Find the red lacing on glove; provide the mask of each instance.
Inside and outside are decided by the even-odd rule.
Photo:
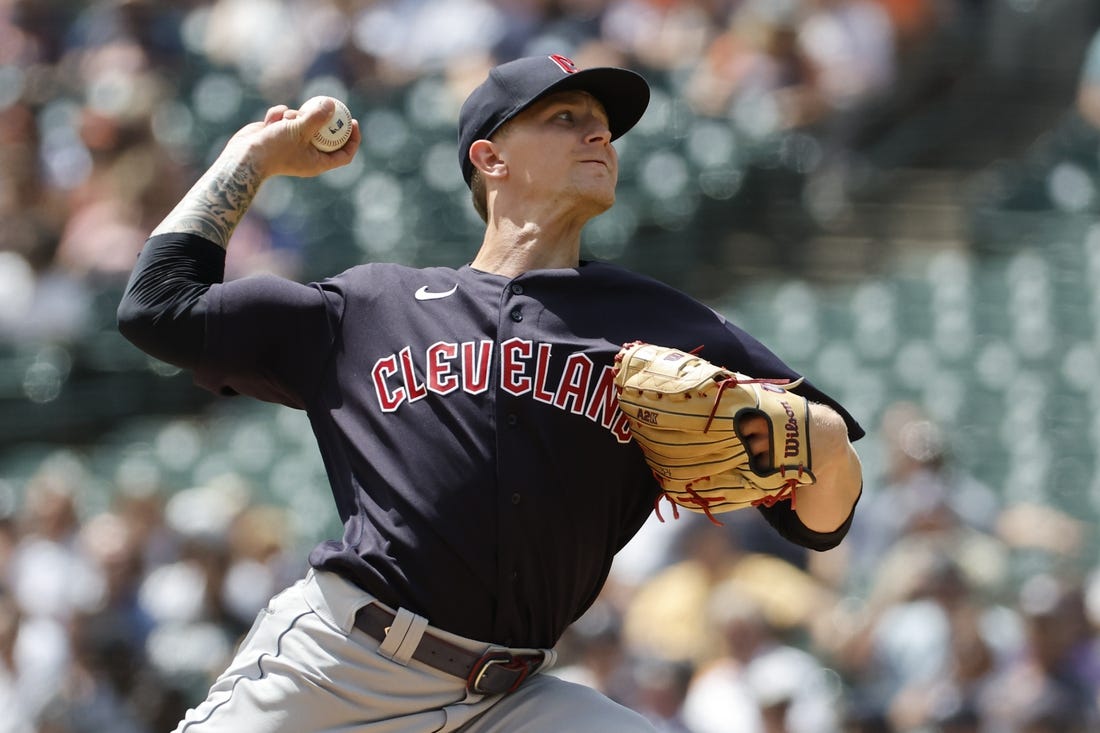
[[[757,507],[762,505],[769,508],[781,501],[790,500],[792,509],[796,509],[796,495],[795,490],[799,483],[798,478],[786,479],[786,482],[781,489],[774,493],[770,493],[751,502],[752,507]],[[799,466],[797,475],[800,479],[804,472],[804,468]],[[786,468],[780,468],[781,476],[786,476]]]
[[[711,410],[706,423],[703,429],[704,433],[708,431],[711,424],[715,416],[722,394],[726,388],[743,384],[755,384],[760,383],[781,385],[790,383],[791,379],[767,379],[759,378],[739,379],[735,376],[729,376],[717,382],[719,387],[714,399]]]
[[[663,523],[665,522],[660,510],[660,503],[661,499],[667,499],[673,508],[673,519],[678,521],[679,517],[678,504],[665,492],[661,492],[656,498],[654,502],[654,511],[659,521]]]
[[[724,526],[721,522],[714,517],[710,510],[710,505],[721,502],[721,498],[708,498],[700,495],[692,489],[691,484],[684,487],[689,496],[682,501],[699,507],[708,519],[717,526]],[[664,519],[661,514],[659,505],[662,498],[667,499],[673,507],[673,519],[679,519],[678,503],[670,497],[667,491],[663,491],[657,497],[654,503],[654,511],[659,521],[664,523]],[[659,483],[663,483],[660,476],[655,473]]]

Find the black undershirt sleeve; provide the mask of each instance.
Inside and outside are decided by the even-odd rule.
[[[759,507],[760,512],[772,527],[782,536],[788,540],[803,547],[817,551],[826,551],[838,546],[849,531],[858,501],[858,497],[856,502],[844,523],[838,529],[828,533],[817,532],[805,526],[791,506],[789,501],[777,503],[771,507]]]
[[[206,313],[201,298],[212,285],[223,281],[226,251],[209,240],[192,234],[172,233],[152,237],[146,243],[133,270],[117,311],[118,326],[121,333],[138,348],[160,360],[187,369],[197,368],[202,354]]]

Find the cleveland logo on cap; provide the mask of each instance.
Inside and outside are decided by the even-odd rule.
[[[570,59],[564,56],[555,54],[548,56],[563,72],[569,74],[577,73],[578,69],[575,63]]]

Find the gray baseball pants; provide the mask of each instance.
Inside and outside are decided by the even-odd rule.
[[[515,692],[505,695],[480,695],[467,692],[465,681],[411,658],[427,621],[406,612],[399,613],[402,638],[374,639],[354,626],[356,612],[375,598],[334,574],[310,569],[305,578],[273,598],[267,608],[262,611],[225,672],[213,683],[206,700],[187,712],[174,733],[432,733],[437,732],[498,733],[654,733],[654,728],[641,716],[591,689],[541,673],[532,674]],[[432,633],[478,654],[488,645],[432,628]],[[552,666],[557,655],[549,649],[540,672]]]

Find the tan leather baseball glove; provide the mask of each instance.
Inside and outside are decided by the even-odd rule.
[[[796,487],[814,483],[810,445],[808,400],[790,391],[802,381],[755,378],[719,367],[691,353],[641,342],[625,344],[615,358],[620,410],[628,417],[634,440],[639,444],[664,493],[660,496],[672,501],[675,516],[679,507],[705,514],[716,523],[715,514],[758,505],[771,506],[784,499],[794,501]],[[762,416],[768,425],[769,451],[754,455],[747,448],[742,429],[747,417]]]

